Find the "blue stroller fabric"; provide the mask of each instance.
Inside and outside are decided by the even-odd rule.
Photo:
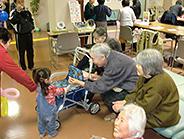
[[[70,64],[68,73],[65,79],[63,80],[56,81],[51,84],[57,87],[67,87],[69,85],[68,80],[69,77],[75,78],[79,80],[84,80],[84,79],[83,75],[82,70],[81,70],[77,68],[73,65],[71,65]],[[69,99],[77,102],[82,100],[84,98],[85,92],[86,90],[83,88],[78,87],[80,86],[71,86],[68,93],[66,95],[67,99]],[[61,96],[57,96],[56,99],[56,104],[58,108],[62,105],[63,105],[64,100],[64,96],[62,94]],[[73,106],[75,105],[75,103],[68,100],[64,103],[64,106],[62,110]]]
[[[73,65],[70,65],[69,68],[69,72],[67,76],[68,77],[69,76],[73,78],[75,78],[79,80],[84,80],[84,79],[83,75],[82,70],[81,70],[77,68]]]
[[[56,81],[52,83],[54,86],[61,87],[67,87],[69,85],[68,80],[69,77],[75,78],[79,80],[84,80],[84,79],[83,75],[82,70],[81,70],[77,68],[73,65],[71,65],[69,66],[69,70],[68,74],[64,80]]]

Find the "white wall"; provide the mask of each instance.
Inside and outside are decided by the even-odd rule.
[[[47,24],[49,20],[48,13],[48,5],[47,1],[49,0],[40,0],[39,13],[40,14],[36,17],[35,18],[37,26],[41,28],[42,29],[46,30],[46,24]]]

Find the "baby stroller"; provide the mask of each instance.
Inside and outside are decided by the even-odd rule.
[[[97,103],[91,102],[90,103],[88,98],[87,100],[88,91],[85,89],[78,86],[70,85],[68,82],[68,80],[69,76],[80,80],[84,80],[83,74],[82,71],[74,66],[81,58],[81,55],[86,56],[89,58],[89,67],[88,72],[91,73],[93,65],[91,58],[87,55],[88,51],[86,49],[79,47],[78,46],[75,50],[74,57],[73,65],[70,65],[69,67],[69,71],[67,72],[56,72],[51,75],[51,80],[56,77],[65,75],[66,76],[64,80],[63,80],[52,82],[52,84],[58,87],[68,87],[70,91],[60,96],[56,97],[56,104],[58,107],[58,113],[64,110],[78,105],[79,106],[80,106],[90,113],[91,115],[96,114],[100,109],[100,105]],[[61,127],[59,126],[61,125],[59,120],[57,120],[57,128]]]

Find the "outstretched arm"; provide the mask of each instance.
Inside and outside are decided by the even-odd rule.
[[[71,77],[69,77],[69,83],[74,85],[78,85],[82,87],[84,87],[85,83],[85,82],[79,80]]]

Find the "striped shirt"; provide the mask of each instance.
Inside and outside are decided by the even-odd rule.
[[[55,97],[60,95],[64,93],[65,91],[65,89],[63,88],[59,88],[55,86],[51,85],[48,87],[47,93],[47,97],[46,95],[45,97],[48,103],[52,105],[56,103],[55,98]]]

